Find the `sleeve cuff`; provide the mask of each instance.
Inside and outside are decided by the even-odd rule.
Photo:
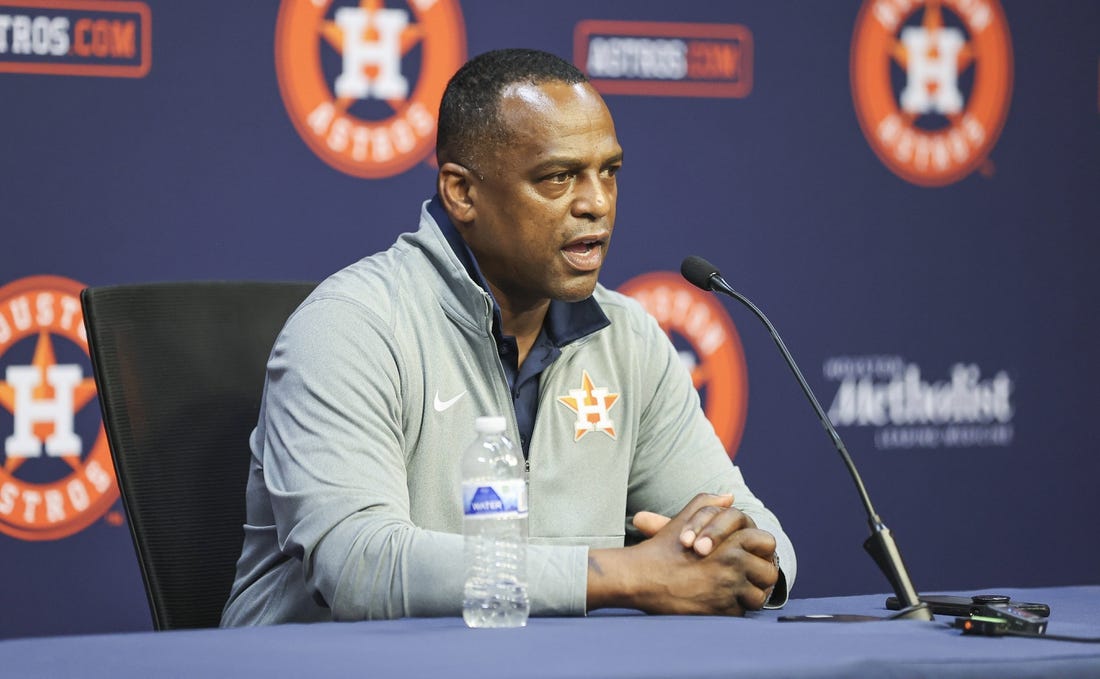
[[[769,610],[782,608],[788,601],[789,595],[786,576],[780,562],[780,556],[776,553],[775,559],[779,572],[776,584],[764,605],[764,608]]]

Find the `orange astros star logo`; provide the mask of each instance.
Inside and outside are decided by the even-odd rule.
[[[1007,118],[1012,89],[1013,59],[1008,25],[998,0],[864,0],[853,35],[850,66],[853,101],[859,123],[872,148],[886,166],[903,179],[920,186],[943,186],[961,180],[979,167],[992,168],[986,162]]]
[[[277,20],[275,48],[277,79],[285,106],[299,135],[324,162],[347,174],[370,179],[394,176],[431,157],[434,148],[439,101],[450,78],[466,59],[465,28],[457,0],[407,1],[361,0],[355,4],[340,0],[283,0]]]
[[[0,532],[18,539],[35,541],[60,539],[75,534],[105,515],[120,496],[107,442],[94,400],[97,392],[88,365],[88,348],[79,297],[83,284],[58,276],[31,276],[0,287],[0,485]]]
[[[609,389],[604,387],[595,387],[589,374],[585,369],[582,373],[581,389],[569,389],[569,396],[558,397],[558,401],[577,414],[574,432],[574,440],[578,442],[585,434],[595,431],[601,431],[614,440],[616,436],[614,422],[610,419],[609,412],[619,398],[619,394],[609,393]]]
[[[728,313],[715,295],[705,292],[686,282],[679,273],[658,271],[642,274],[625,283],[617,290],[636,299],[657,322],[679,349],[678,353],[682,363],[689,371],[704,408],[704,412],[732,460],[736,457],[747,416],[748,388],[747,366],[738,331]]]

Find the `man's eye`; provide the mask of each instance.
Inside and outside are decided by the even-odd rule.
[[[621,168],[621,165],[613,165],[615,166],[610,166],[604,169],[604,175],[611,177],[615,177],[618,173]]]
[[[565,183],[569,181],[573,176],[571,172],[560,172],[547,177],[546,180],[552,183]]]

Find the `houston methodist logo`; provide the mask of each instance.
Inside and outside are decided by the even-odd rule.
[[[138,78],[144,77],[151,68],[152,46],[151,11],[144,2],[97,0],[25,0],[21,2],[0,1],[0,72]]]
[[[378,0],[364,0],[356,5],[340,5],[330,0],[282,0],[276,27],[275,63],[280,91],[287,111],[300,136],[323,161],[344,173],[365,178],[380,178],[400,174],[430,156],[434,148],[439,103],[449,79],[466,60],[465,29],[457,0],[412,0],[401,7]]]
[[[897,175],[920,186],[941,186],[956,182],[982,166],[1000,134],[1008,112],[1013,80],[1013,58],[1007,21],[997,0],[865,0],[856,22],[851,51],[851,88],[859,124],[876,155]]]
[[[594,88],[605,94],[630,94],[652,96],[712,97],[740,98],[748,96],[752,88],[753,39],[750,30],[743,25],[587,20],[577,24],[574,36],[574,63],[588,76]]]
[[[3,443],[3,465],[0,469],[0,532],[24,540],[54,540],[74,534],[103,516],[120,496],[106,438],[95,402],[96,391],[93,378],[84,371],[88,364],[88,347],[78,295],[84,286],[65,277],[37,276],[17,280],[0,288],[0,439]]]
[[[933,448],[1006,447],[1013,444],[1015,408],[1012,398],[1017,386],[1007,370],[1000,370],[990,377],[985,377],[977,363],[959,362],[951,364],[949,378],[931,381],[920,365],[897,355],[832,356],[824,361],[823,370],[826,379],[840,382],[829,410],[829,418],[839,427],[855,427],[874,432],[874,446],[880,450]]]
[[[703,400],[704,411],[731,458],[735,457],[746,419],[748,391],[746,366],[740,339],[735,327],[722,305],[712,296],[687,283],[680,275],[669,272],[653,272],[633,278],[620,287],[619,291],[635,298],[658,322],[677,346],[688,345],[680,351],[680,357],[691,372],[693,381]]]

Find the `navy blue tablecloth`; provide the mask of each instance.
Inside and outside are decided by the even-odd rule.
[[[532,618],[526,628],[507,630],[470,630],[457,618],[290,625],[245,629],[184,631],[8,640],[0,642],[0,677],[300,677],[329,676],[368,677],[555,677],[620,677],[634,679],[653,677],[1100,677],[1100,644],[1071,643],[1044,639],[966,637],[948,625],[953,619],[859,623],[777,623],[779,615],[834,613],[886,615],[884,594],[791,601],[785,610],[753,613],[744,618],[646,616],[624,612],[577,618]],[[1018,600],[1046,602],[1052,607],[1049,634],[1100,637],[1100,586],[1029,589],[1007,588],[983,591],[1007,594]]]

